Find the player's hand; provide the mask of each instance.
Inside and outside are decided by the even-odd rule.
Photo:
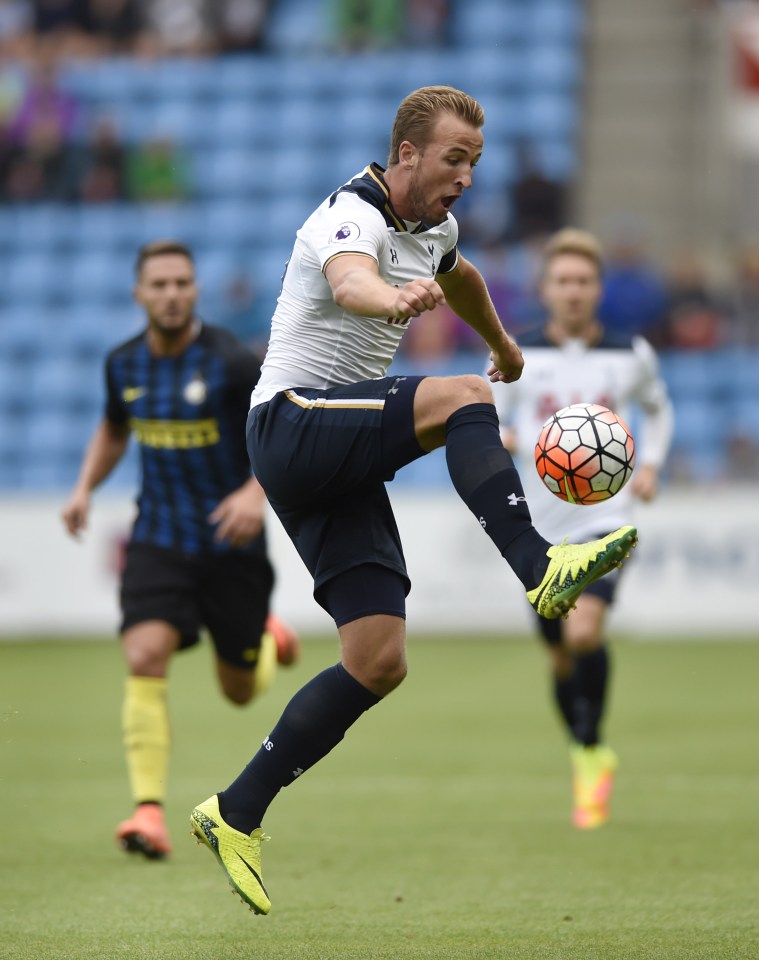
[[[650,502],[655,498],[658,492],[658,473],[656,469],[649,465],[643,465],[634,472],[630,481],[630,485],[633,495],[645,502]]]
[[[233,547],[243,547],[260,535],[263,529],[265,513],[264,503],[252,497],[247,489],[240,489],[230,494],[222,500],[208,518],[209,522],[217,526],[214,539],[218,542],[228,541]]]
[[[487,376],[491,382],[501,382],[510,383],[516,381],[521,377],[524,366],[524,361],[521,351],[513,339],[506,335],[499,347],[492,350],[490,356],[491,364],[487,371]]]
[[[90,494],[86,491],[80,490],[76,490],[71,496],[62,513],[62,519],[68,533],[74,537],[79,539],[79,534],[86,529],[90,504]]]
[[[434,309],[438,305],[445,303],[445,296],[441,287],[434,279],[420,278],[411,281],[398,289],[394,307],[391,313],[392,318],[403,320],[419,316],[424,312]]]

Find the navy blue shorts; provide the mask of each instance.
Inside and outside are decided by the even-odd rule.
[[[598,597],[609,607],[613,604],[620,577],[623,568],[617,567],[587,587],[583,594]],[[562,639],[562,626],[563,621],[561,618],[549,620],[535,614],[541,635],[548,644],[554,646],[560,644]]]
[[[266,492],[269,501],[314,579],[314,597],[326,608],[321,587],[337,575],[362,565],[374,564],[396,572],[405,584],[401,600],[411,589],[399,535],[385,486],[399,468],[425,454],[414,434],[413,396],[422,377],[389,377],[325,389],[298,388],[282,392],[249,412],[246,441],[253,471]],[[389,612],[379,596],[372,611],[363,601],[364,614]]]

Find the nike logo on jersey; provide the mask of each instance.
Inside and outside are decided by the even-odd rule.
[[[143,387],[126,387],[122,392],[122,398],[127,403],[132,403],[139,399],[147,394],[147,388]]]

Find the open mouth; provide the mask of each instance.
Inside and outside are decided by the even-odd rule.
[[[458,195],[451,195],[442,198],[441,202],[444,208],[448,210],[451,208],[458,198]]]

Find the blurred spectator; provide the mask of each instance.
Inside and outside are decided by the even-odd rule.
[[[95,125],[89,141],[83,148],[83,155],[81,159],[78,186],[78,199],[86,203],[112,202],[126,199],[126,151],[119,138],[114,124],[109,119],[100,119]]]
[[[127,53],[136,49],[144,28],[144,22],[139,0],[86,0],[81,21],[84,30],[92,40],[95,46],[94,52],[107,55]]]
[[[31,0],[0,0],[0,57],[11,59],[24,56],[28,53],[33,23],[33,8]]]
[[[350,52],[387,48],[401,45],[405,29],[405,0],[333,0],[336,38],[339,47]]]
[[[260,50],[264,44],[265,31],[271,0],[218,0],[210,6],[213,19],[212,26],[221,52],[239,52]]]
[[[262,359],[265,352],[269,336],[273,305],[265,303],[259,295],[249,274],[241,271],[230,277],[221,293],[221,301],[214,309],[214,315],[218,318],[218,322],[232,330],[240,340],[252,349]]]
[[[728,308],[729,314],[729,339],[734,345],[753,348],[759,348],[759,244],[745,246],[739,253],[735,278]]]
[[[725,309],[712,291],[702,259],[696,253],[688,252],[676,257],[670,268],[667,287],[667,305],[664,320],[660,327],[651,327],[647,332],[648,338],[658,346],[691,350],[706,350],[715,349],[723,343],[725,332]]]
[[[641,238],[636,229],[626,229],[615,237],[608,245],[604,283],[604,294],[599,313],[603,324],[611,330],[625,334],[642,334],[647,336],[651,330],[661,329],[667,306],[666,288],[657,270],[651,265],[646,256]]]
[[[446,45],[448,41],[447,30],[449,7],[448,0],[406,0],[406,40],[412,48],[439,47]]]
[[[0,191],[6,201],[23,202],[39,200],[70,200],[75,187],[72,180],[74,152],[73,143],[79,131],[83,112],[82,105],[71,95],[60,89],[57,76],[57,68],[49,46],[42,46],[26,87],[6,127],[5,136],[6,143]]]
[[[163,52],[171,54],[201,54],[210,52],[213,48],[213,34],[209,17],[209,10],[204,0],[153,0],[145,6],[146,26],[155,37],[160,48]]]
[[[531,146],[522,142],[517,149],[518,166],[519,172],[511,188],[512,235],[518,241],[545,237],[562,227],[566,221],[566,185],[550,178],[540,169]]]
[[[448,306],[444,304],[411,320],[409,328],[402,341],[403,348],[402,352],[403,356],[421,364],[444,364],[454,356],[458,345],[457,340],[458,319]]]
[[[129,199],[139,202],[153,202],[174,201],[182,199],[187,195],[187,178],[184,158],[173,141],[168,138],[154,138],[135,145],[128,155],[126,173]]]

